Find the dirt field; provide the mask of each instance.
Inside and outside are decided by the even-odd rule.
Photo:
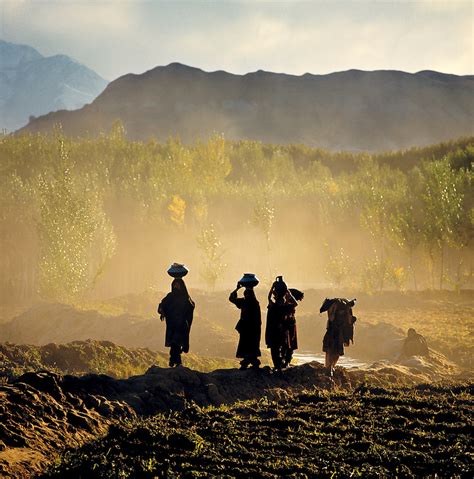
[[[412,389],[361,389],[352,393],[316,391],[293,395],[281,401],[262,400],[239,403],[232,406],[207,409],[191,407],[178,414],[170,416],[159,415],[110,428],[106,437],[65,455],[59,464],[42,477],[56,478],[71,477],[103,478],[130,477],[280,477],[430,477],[468,477],[473,473],[470,416],[473,404],[472,388],[461,387],[455,388],[421,387]]]

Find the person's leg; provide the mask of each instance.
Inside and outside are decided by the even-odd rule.
[[[329,361],[328,359],[329,364],[328,367],[330,376],[333,376],[335,370],[335,366],[339,358],[339,355],[336,353],[332,352],[330,353],[329,354]]]
[[[272,347],[271,349],[271,353],[273,364],[275,369],[281,369],[282,365],[281,354],[281,348],[279,347]]]
[[[253,369],[258,369],[261,363],[261,362],[256,356],[252,356],[249,360],[251,364]]]
[[[181,365],[181,347],[177,345],[173,344],[170,349],[170,361],[169,363],[170,367]]]
[[[243,370],[247,369],[250,363],[250,361],[248,357],[244,357],[240,362],[240,369]]]
[[[176,356],[176,362],[175,360],[176,366],[181,366],[182,364],[181,353],[182,355],[182,347],[180,346],[177,347]]]
[[[291,349],[287,349],[285,355],[285,360],[286,366],[289,366],[292,360],[293,354],[293,350]]]
[[[325,367],[329,369],[331,366],[331,353],[328,351],[326,351],[325,356]]]

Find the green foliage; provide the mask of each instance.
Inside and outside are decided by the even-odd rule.
[[[325,271],[326,275],[336,287],[347,285],[350,284],[351,276],[351,261],[349,256],[345,252],[343,248],[341,248],[333,254],[329,254],[329,255]]]
[[[271,231],[275,215],[275,208],[272,203],[268,194],[264,194],[262,198],[257,199],[256,203],[253,209],[252,223],[262,232],[264,236],[266,241],[267,249],[270,250],[271,246],[270,239],[271,241]]]
[[[421,228],[422,238],[427,247],[430,260],[430,266],[433,274],[434,268],[435,254],[438,250],[440,257],[440,273],[439,288],[442,289],[444,277],[444,255],[446,247],[453,246],[461,248],[467,246],[473,234],[472,227],[467,206],[467,194],[471,193],[472,173],[465,170],[454,170],[451,166],[449,160],[445,159],[423,163],[417,176],[418,182],[419,199],[423,213],[423,220]],[[434,288],[434,278],[432,274],[432,285]]]
[[[85,174],[80,178],[74,177],[70,160],[64,146],[64,142],[60,140],[59,157],[51,171],[40,176],[38,183],[39,209],[38,233],[40,246],[39,279],[40,292],[43,297],[63,301],[70,301],[91,287],[102,271],[106,261],[114,254],[115,238],[111,224],[102,207],[102,201],[98,191],[93,188],[95,178],[90,174]]]
[[[390,286],[399,291],[403,289],[406,281],[406,275],[403,267],[395,267],[390,259],[382,259],[374,253],[373,257],[365,261],[361,275],[361,283],[363,290],[369,293],[381,292],[386,286]]]
[[[8,292],[8,297],[23,298],[38,289],[43,297],[71,301],[89,291],[124,242],[131,249],[130,234],[156,242],[156,231],[164,238],[185,237],[194,248],[193,239],[211,224],[221,224],[225,234],[235,234],[249,221],[264,237],[263,246],[253,245],[256,254],[267,258],[271,275],[271,264],[280,249],[272,247],[277,234],[290,229],[301,235],[315,232],[313,249],[321,255],[327,242],[336,250],[343,248],[356,269],[362,267],[375,249],[380,264],[369,268],[371,277],[387,261],[409,273],[415,287],[426,279],[426,263],[432,277],[431,286],[442,288],[444,283],[463,285],[471,268],[469,252],[473,237],[474,200],[471,167],[474,149],[474,138],[467,138],[428,147],[373,155],[344,152],[334,153],[301,145],[268,145],[253,141],[230,142],[219,136],[187,146],[175,138],[164,143],[127,141],[121,122],[115,122],[110,133],[95,138],[77,139],[64,137],[59,129],[51,136],[29,134],[0,138],[0,245],[2,249],[0,290]],[[211,285],[223,273],[220,266],[210,277]],[[246,213],[246,218],[234,219],[234,211]],[[352,240],[355,236],[363,247],[354,249]],[[206,259],[214,253],[200,245]],[[335,282],[342,282],[343,271],[336,274]],[[386,278],[375,283],[389,286]]]
[[[222,244],[216,232],[213,223],[202,229],[197,239],[198,246],[202,254],[202,258],[203,268],[201,272],[201,276],[211,290],[214,290],[216,283],[227,266],[223,261],[224,252],[222,250]]]

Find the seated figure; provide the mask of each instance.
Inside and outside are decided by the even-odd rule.
[[[429,351],[426,340],[422,335],[417,333],[414,328],[410,328],[407,333],[407,337],[404,341],[401,354],[401,358],[406,358],[414,356],[429,356]]]

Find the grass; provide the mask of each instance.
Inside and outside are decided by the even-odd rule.
[[[65,374],[80,374],[89,373],[104,374],[117,378],[125,378],[135,375],[144,374],[150,366],[155,365],[162,367],[168,367],[168,357],[166,353],[152,351],[146,348],[128,348],[106,341],[76,341],[66,344],[51,344],[43,346],[0,344],[0,380],[11,380],[28,371],[35,371],[46,369]],[[221,368],[235,367],[236,361],[218,358],[208,358],[191,353],[183,356],[184,364],[191,369],[206,372]]]

